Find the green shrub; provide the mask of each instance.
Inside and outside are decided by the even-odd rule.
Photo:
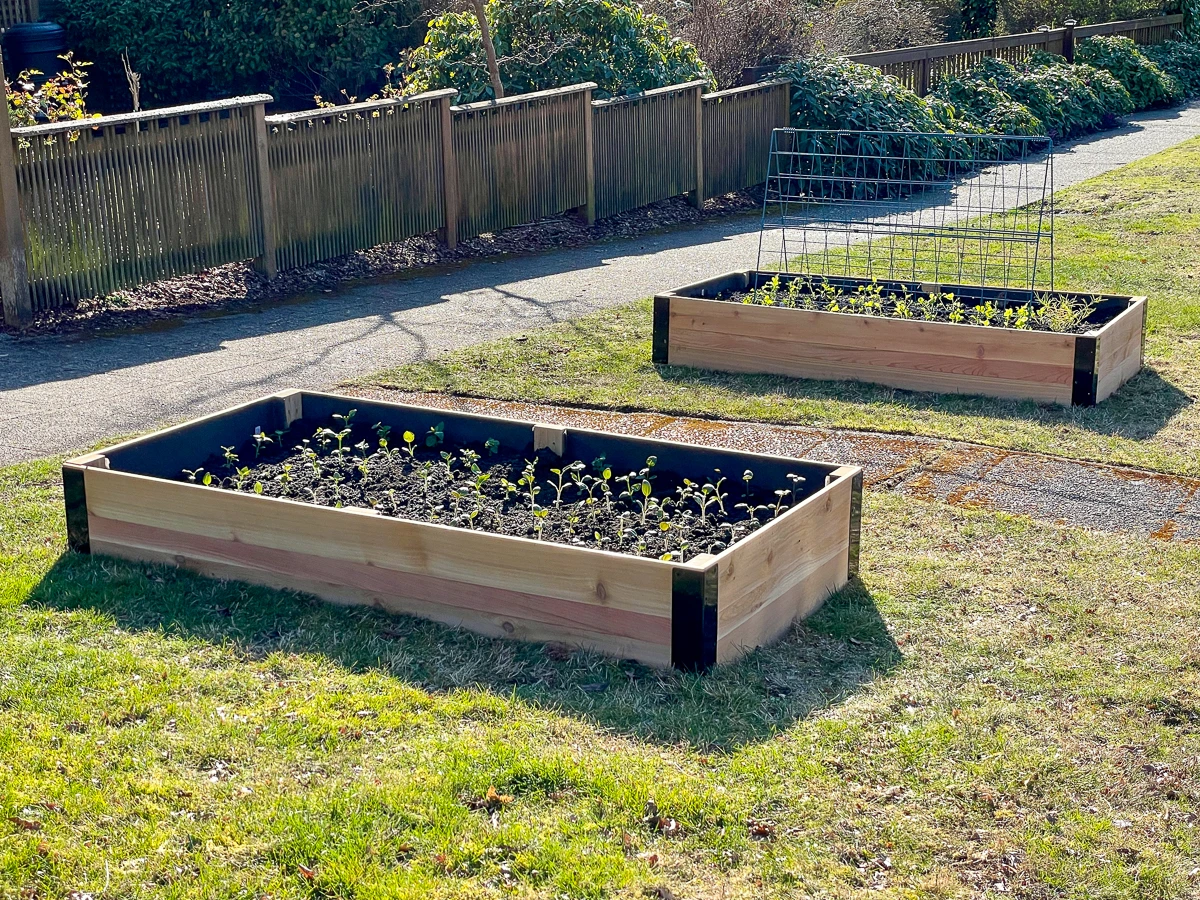
[[[1170,41],[1156,46],[1142,48],[1142,53],[1166,73],[1178,81],[1187,97],[1200,97],[1200,45],[1189,41]]]
[[[919,96],[876,68],[833,57],[808,57],[788,63],[777,71],[777,76],[792,80],[791,114],[793,126],[799,128],[869,130],[919,132],[940,132],[946,130],[929,106]]]
[[[119,55],[127,49],[134,69],[142,73],[142,98],[151,104],[208,100],[223,96],[264,91],[310,105],[313,93],[359,92],[378,83],[381,67],[420,39],[419,4],[414,0],[386,0],[366,4],[357,0],[144,0],[59,0],[56,18],[66,27],[71,45],[83,56],[96,61],[96,81],[104,81],[113,100],[123,100],[124,79]]]
[[[1038,136],[1047,134],[1046,126],[1026,106],[1016,100],[988,78],[969,72],[956,78],[943,80],[934,92],[934,97],[952,106],[961,118],[990,133],[1023,136]]]
[[[1137,110],[1173,104],[1186,96],[1184,85],[1174,77],[1167,74],[1141,51],[1131,39],[1125,37],[1101,36],[1086,39],[1078,45],[1075,55],[1076,62],[1090,65],[1110,72],[1128,91]]]
[[[664,19],[647,13],[633,0],[573,0],[569,5],[558,0],[488,0],[486,11],[500,64],[501,79],[507,93],[516,94],[591,81],[598,83],[597,97],[621,95],[701,78],[711,82],[712,76],[692,45],[672,37]],[[425,43],[411,54],[404,84],[408,90],[429,90],[446,87],[458,88],[462,103],[493,97],[477,20],[472,12],[450,12],[430,21]]]
[[[960,18],[960,26],[963,38],[971,39],[991,36],[996,33],[998,19],[1000,11],[997,0],[960,0],[959,6]]]

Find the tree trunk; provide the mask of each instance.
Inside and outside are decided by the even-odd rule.
[[[480,26],[482,39],[486,56],[489,75],[496,100],[501,99],[505,96],[500,76],[495,49],[490,33],[490,29],[487,20],[483,0],[471,0],[477,18]]]

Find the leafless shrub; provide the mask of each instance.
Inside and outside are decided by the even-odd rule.
[[[805,7],[794,0],[665,0],[655,0],[647,7],[667,19],[674,35],[692,43],[712,70],[721,88],[738,86],[744,68],[795,57],[813,48],[808,36],[810,25]]]
[[[919,0],[842,0],[821,6],[814,14],[811,35],[817,46],[826,53],[849,54],[887,50],[938,42],[945,38],[944,26],[932,8]]]

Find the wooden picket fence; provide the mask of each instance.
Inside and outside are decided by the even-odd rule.
[[[436,230],[448,243],[576,209],[588,222],[684,193],[694,202],[764,182],[772,129],[788,124],[789,82],[770,81],[706,95],[703,82],[689,82],[626,97],[594,101],[592,83],[454,107],[452,90],[286,115],[266,116],[267,95],[12,130],[12,141],[0,140],[0,285],[6,322],[22,326],[35,313],[157,279],[251,258],[267,275]],[[1126,34],[1143,44],[1164,41],[1182,22],[1181,16],[1161,17],[857,56],[922,92],[985,55],[1018,60],[1038,47],[1066,53],[1078,38],[1101,34]],[[0,0],[0,12],[11,9],[14,0]]]
[[[0,32],[4,31],[16,24],[24,22],[36,22],[40,17],[39,0],[0,0]]]
[[[695,201],[762,182],[771,130],[787,124],[788,82],[780,81],[706,95],[699,81],[614,100],[592,101],[592,83],[453,107],[453,90],[283,115],[264,115],[269,95],[12,130],[13,165],[23,254],[29,315],[157,279],[251,258],[267,275],[436,230],[452,245],[458,240],[575,210],[590,221],[685,193]],[[6,321],[22,316],[5,302]]]
[[[943,80],[963,73],[987,57],[996,57],[1015,64],[1024,61],[1037,49],[1072,58],[1075,43],[1086,38],[1103,35],[1126,36],[1141,45],[1153,45],[1169,40],[1183,25],[1184,15],[1176,14],[1083,26],[1070,25],[1052,29],[1048,28],[1033,32],[966,41],[951,42],[848,56],[851,61],[877,67],[920,95],[925,96]]]

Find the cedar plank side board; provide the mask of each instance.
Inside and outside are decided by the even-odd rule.
[[[652,350],[654,363],[741,373],[759,373],[811,379],[864,381],[907,390],[970,394],[1070,405],[1093,405],[1110,395],[1142,367],[1146,298],[1101,296],[1100,309],[1123,311],[1086,335],[1064,334],[734,303],[712,299],[725,292],[758,287],[778,272],[733,272],[654,297]],[[944,290],[993,298],[1032,299],[1035,292],[945,285]],[[833,278],[829,281],[847,288],[871,282],[862,279]],[[910,292],[920,291],[923,285],[903,283]]]
[[[340,604],[373,606],[390,613],[414,615],[495,637],[564,642],[654,665],[700,672],[781,636],[796,618],[812,613],[856,571],[862,470],[809,461],[723,450],[317,393],[291,391],[258,400],[64,463],[63,469],[70,549],[187,568],[206,576],[303,592]],[[422,432],[432,423],[444,422],[448,444],[475,443],[494,436],[511,448],[545,447],[573,460],[605,455],[617,470],[637,467],[651,454],[673,470],[754,470],[760,478],[783,483],[785,473],[803,474],[812,493],[766,526],[717,555],[703,555],[681,563],[383,516],[366,509],[324,507],[287,499],[216,489],[176,480],[177,474],[200,463],[213,447],[244,444],[257,425],[269,432],[350,408],[359,409],[359,419]]]

